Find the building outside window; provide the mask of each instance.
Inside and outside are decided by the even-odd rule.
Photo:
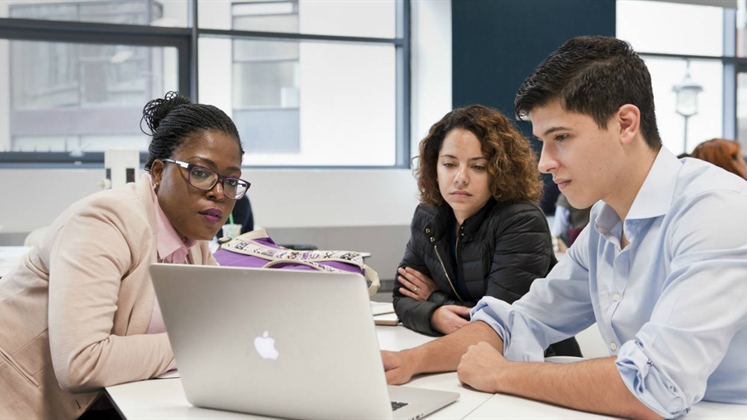
[[[178,90],[203,103],[214,104],[228,113],[236,123],[247,151],[244,164],[253,166],[340,167],[407,167],[409,162],[409,106],[407,0],[377,0],[354,2],[331,2],[320,0],[241,1],[207,2],[142,0],[118,1],[17,0],[0,3],[0,55],[8,58],[0,63],[0,93],[0,164],[85,162],[103,164],[103,151],[113,148],[135,148],[146,154],[149,138],[140,131],[139,122],[144,103],[171,90]]]
[[[656,113],[659,131],[664,145],[676,154],[685,152],[690,153],[696,145],[715,136],[741,141],[743,150],[747,150],[747,103],[744,99],[747,86],[744,81],[742,71],[747,71],[747,60],[744,49],[745,0],[721,1],[719,5],[734,6],[726,8],[718,7],[713,1],[704,1],[699,4],[687,4],[665,1],[637,0],[617,0],[617,37],[629,41],[644,59],[651,74],[654,92]],[[703,89],[697,96],[697,113],[686,119],[677,112],[677,95],[675,86],[683,81],[688,72],[693,81]]]

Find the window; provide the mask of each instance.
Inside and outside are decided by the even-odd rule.
[[[617,37],[629,41],[645,60],[651,74],[654,92],[657,123],[664,145],[674,153],[692,152],[693,148],[701,142],[716,137],[737,139],[735,127],[737,108],[735,66],[745,60],[736,57],[736,46],[743,44],[736,39],[742,36],[740,26],[744,26],[744,19],[738,20],[736,10],[712,6],[705,2],[701,5],[645,0],[617,0]],[[697,95],[697,109],[693,116],[684,116],[677,112],[677,87],[688,77],[689,81],[703,89]],[[740,136],[739,140],[746,145],[747,139]]]
[[[141,133],[139,125],[142,107],[147,101],[173,89],[223,109],[235,120],[247,152],[244,165],[258,166],[335,167],[409,167],[409,45],[408,0],[337,2],[318,0],[244,0],[196,3],[190,0],[92,0],[14,0],[0,5],[0,56],[9,57],[0,63],[0,83],[11,88],[0,90],[0,164],[86,162],[103,165],[103,151],[112,148],[136,148],[145,155],[150,138]],[[188,16],[196,16],[197,28],[193,32]]]
[[[407,143],[407,104],[401,95],[406,89],[406,41],[395,37],[396,10],[404,3],[392,0],[345,2],[290,0],[286,1],[238,1],[218,7],[200,8],[200,24],[210,28],[232,28],[207,31],[199,40],[199,98],[231,112],[246,148],[245,163],[251,166],[345,166],[386,167],[407,165]]]
[[[89,152],[101,152],[112,147],[125,147],[147,152],[148,143],[136,123],[140,119],[144,103],[165,91],[177,89],[175,72],[164,67],[164,61],[174,60],[175,48],[26,41],[5,41],[9,44],[11,89],[9,139],[5,149],[12,152],[62,152],[76,156]]]

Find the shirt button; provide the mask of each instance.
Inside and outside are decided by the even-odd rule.
[[[615,301],[616,302],[620,300],[620,295],[618,294],[614,294],[612,298],[614,302]]]
[[[435,238],[434,237],[430,237],[430,242],[433,242],[431,243],[435,242]]]
[[[611,345],[609,346],[612,351],[614,351],[618,348],[617,347],[616,343],[613,342],[609,344]]]
[[[430,228],[426,228],[425,231],[428,235],[430,232]]]

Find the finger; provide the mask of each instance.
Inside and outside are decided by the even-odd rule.
[[[395,370],[390,370],[385,372],[385,373],[387,384],[394,385],[399,385],[406,382],[406,381],[401,380],[401,378],[399,378],[399,373]]]
[[[417,280],[417,279],[410,278],[400,277],[400,283],[404,286],[413,291],[417,289],[421,288],[421,286]]]
[[[408,289],[412,290],[414,287],[413,283],[408,279],[404,277],[400,276],[398,279],[402,286]]]
[[[421,288],[416,284],[408,280],[401,277],[400,276],[399,280],[402,285],[408,292],[412,292],[415,296],[417,296],[418,292]]]
[[[467,316],[470,314],[471,308],[462,306],[458,306],[456,307],[454,312],[458,313],[459,315],[463,315]]]
[[[427,277],[419,271],[415,269],[408,267],[406,268],[406,272],[407,274],[409,279],[421,281],[426,281]]]
[[[464,373],[463,372],[460,376],[458,373],[458,378],[463,387],[469,389],[474,390],[476,389],[467,382],[470,378]]]
[[[410,267],[406,267],[405,270],[408,276],[416,277],[420,275],[420,272],[417,270]]]
[[[401,276],[405,278],[409,281],[412,281],[414,278],[413,272],[408,268],[400,268],[398,271]]]
[[[461,317],[463,316],[465,307],[458,305],[448,305],[448,308],[450,312],[456,316]],[[466,311],[469,312],[469,311],[470,310]]]
[[[415,293],[403,287],[399,288],[399,291],[402,295],[416,299],[418,298],[418,297],[417,293]]]

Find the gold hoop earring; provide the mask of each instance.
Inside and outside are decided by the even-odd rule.
[[[153,191],[157,191],[159,185],[158,183],[154,183],[153,186]]]

